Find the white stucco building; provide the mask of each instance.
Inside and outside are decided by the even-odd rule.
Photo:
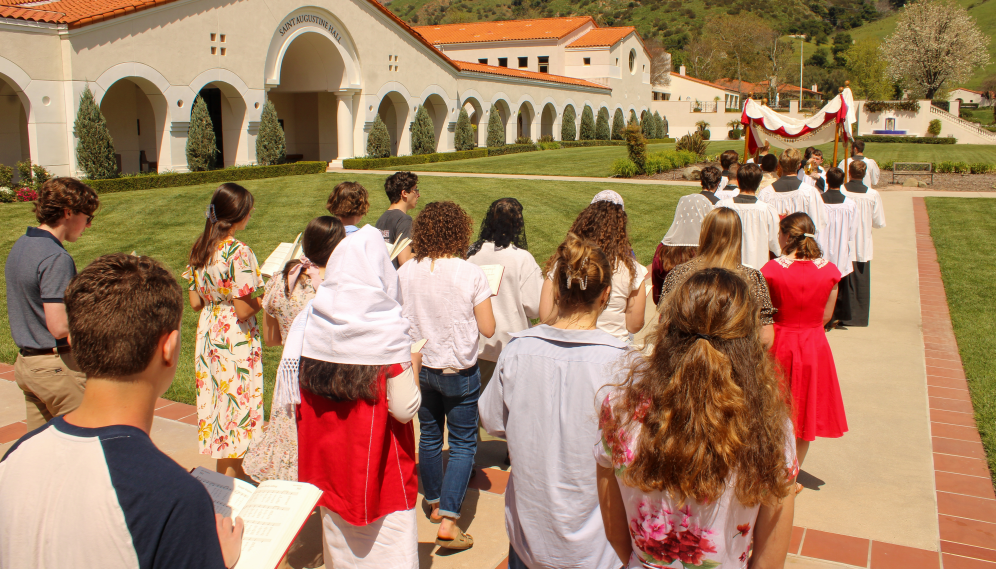
[[[469,110],[483,146],[489,110],[494,106],[504,122],[508,143],[520,134],[536,139],[545,134],[560,139],[563,110],[572,105],[579,119],[584,107],[646,111],[652,99],[649,56],[634,28],[600,28],[588,17],[563,18],[411,28],[375,0],[321,0],[305,5],[298,0],[220,2],[213,0],[63,0],[51,2],[0,0],[0,163],[9,165],[26,158],[60,175],[77,175],[73,126],[81,92],[88,83],[107,119],[123,173],[149,169],[186,171],[185,147],[190,110],[197,94],[203,96],[211,112],[225,165],[253,163],[261,110],[267,98],[274,102],[285,131],[289,158],[332,161],[364,154],[369,131],[377,114],[387,123],[395,155],[410,153],[410,126],[419,105],[426,106],[435,125],[439,151],[453,150],[456,117],[463,106]]]

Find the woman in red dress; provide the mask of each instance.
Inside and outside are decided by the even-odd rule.
[[[782,370],[784,388],[791,392],[799,465],[803,463],[810,444],[816,437],[837,438],[847,431],[845,413],[832,353],[823,327],[832,316],[841,275],[836,266],[823,258],[816,240],[814,222],[804,213],[798,212],[781,219],[779,238],[782,256],[767,263],[761,271],[767,281],[772,303],[777,310],[774,324],[775,338],[771,351]]]

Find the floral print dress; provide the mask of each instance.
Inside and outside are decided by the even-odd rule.
[[[601,439],[594,447],[595,458],[600,466],[614,469],[625,506],[633,548],[628,569],[653,568],[694,569],[746,569],[753,537],[754,525],[761,505],[747,507],[737,501],[735,494],[735,481],[731,478],[719,500],[713,503],[701,503],[688,498],[682,506],[665,492],[657,491],[647,493],[626,485],[622,478],[627,467],[632,464],[638,445],[641,426],[637,424],[609,441],[602,432]],[[785,450],[787,475],[795,477],[799,470],[792,427],[788,423]],[[602,408],[601,427],[611,416],[610,398],[606,398]]]
[[[206,302],[200,313],[196,339],[195,370],[199,449],[201,454],[209,454],[214,458],[243,458],[253,439],[259,436],[263,422],[263,388],[262,345],[255,315],[244,321],[238,320],[232,300],[253,294],[263,284],[255,255],[247,245],[230,237],[219,243],[209,265],[202,269],[187,268],[183,275],[189,281],[189,290],[197,292]]]

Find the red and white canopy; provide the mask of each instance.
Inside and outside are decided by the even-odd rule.
[[[769,139],[775,147],[786,148],[804,148],[834,141],[837,125],[844,123],[841,136],[850,141],[852,126],[855,122],[855,114],[852,94],[849,88],[845,88],[842,92],[809,118],[794,118],[778,112],[752,99],[746,101],[740,122],[747,127],[747,138],[748,152],[752,154]]]

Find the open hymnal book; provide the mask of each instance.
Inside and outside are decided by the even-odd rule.
[[[300,259],[303,255],[301,240],[301,234],[298,234],[293,243],[281,242],[267,258],[260,269],[261,274],[268,278],[283,270],[287,262],[293,259]]]
[[[400,253],[406,247],[412,242],[412,239],[399,236],[395,243],[392,243],[385,241],[390,260],[394,260]]]
[[[492,296],[496,296],[499,290],[504,270],[504,266],[499,264],[495,264],[493,265],[483,265],[479,267],[485,272],[485,274],[492,292]]]
[[[322,491],[316,487],[307,483],[272,480],[264,482],[257,487],[245,482],[198,466],[191,472],[207,489],[214,503],[215,513],[227,517],[242,517],[244,526],[240,558],[234,569],[275,569],[322,496]]]

